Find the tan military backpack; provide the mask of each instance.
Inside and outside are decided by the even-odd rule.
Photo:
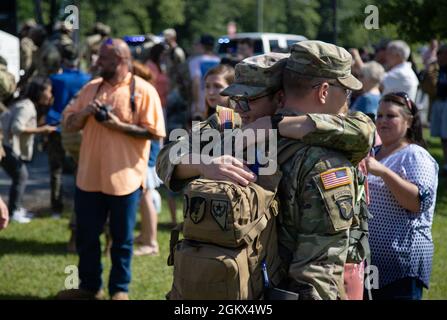
[[[259,176],[257,183],[250,183],[247,188],[231,182],[202,179],[195,180],[188,185],[184,195],[184,216],[183,231],[184,239],[178,241],[178,233],[174,231],[171,237],[171,253],[167,263],[174,266],[174,277],[171,291],[167,295],[167,299],[197,299],[230,300],[262,299],[265,287],[278,285],[285,273],[278,252],[276,226],[275,218],[278,213],[278,204],[275,197],[281,176],[279,172],[271,176]]]

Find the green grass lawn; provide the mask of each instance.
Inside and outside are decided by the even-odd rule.
[[[65,249],[69,235],[68,216],[58,220],[50,218],[37,218],[27,225],[11,224],[8,228],[0,233],[0,299],[51,299],[59,290],[63,289],[66,277],[65,269],[68,265],[77,265],[77,255],[67,254]],[[170,288],[172,277],[172,268],[166,265],[169,249],[170,232],[168,227],[169,217],[165,201],[162,212],[159,217],[160,222],[158,235],[160,247],[160,256],[151,256],[135,257],[133,261],[133,279],[130,290],[130,298],[135,299],[163,299]],[[447,268],[447,249],[444,236],[447,232],[447,196],[445,185],[445,179],[440,179],[439,185],[436,211],[433,228],[433,236],[435,244],[435,252],[430,290],[426,291],[424,295],[424,299],[447,299],[447,279],[445,275]],[[439,142],[435,140],[429,140],[431,153],[439,162],[442,156]],[[110,260],[104,256],[104,283],[107,283],[108,272],[110,268]],[[178,212],[182,203],[178,201]]]
[[[51,299],[59,290],[64,289],[65,280],[69,273],[65,274],[65,267],[77,264],[77,255],[66,253],[66,245],[69,237],[68,222],[68,216],[58,220],[47,217],[34,219],[30,224],[24,225],[13,223],[5,230],[0,233],[0,299]],[[163,299],[170,287],[172,276],[172,268],[167,266],[166,262],[168,257],[170,232],[167,224],[169,220],[169,214],[166,209],[168,204],[164,203],[163,210],[159,218],[160,222],[158,237],[160,248],[160,255],[136,257],[133,259],[132,272],[133,279],[130,289],[132,299]],[[104,256],[103,260],[104,270],[103,282],[107,285],[110,266],[110,259]],[[104,247],[104,236],[102,242]]]

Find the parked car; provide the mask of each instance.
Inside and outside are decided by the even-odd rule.
[[[217,42],[216,49],[217,54],[222,57],[236,55],[238,43],[245,38],[253,39],[254,43],[254,53],[255,55],[273,52],[289,52],[291,45],[300,41],[307,40],[307,38],[301,35],[274,33],[238,33],[231,37],[227,35],[219,37]]]

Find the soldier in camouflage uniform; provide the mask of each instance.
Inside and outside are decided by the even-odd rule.
[[[29,36],[30,30],[36,26],[35,20],[29,20],[25,22],[20,31],[20,67],[26,74],[30,68],[32,64],[32,58],[34,53],[37,49],[34,43]]]
[[[57,73],[61,67],[61,55],[57,47],[48,39],[46,29],[39,25],[30,30],[29,37],[37,48],[33,53],[32,64],[27,72],[20,80],[19,86],[21,87],[28,82],[29,79],[34,76],[39,76],[48,77],[49,75]]]
[[[354,212],[358,195],[357,180],[357,172],[353,166],[362,158],[348,158],[349,154],[339,152],[323,146],[327,138],[320,134],[320,141],[314,143],[323,147],[305,145],[306,139],[301,142],[283,138],[278,141],[279,159],[293,147],[293,155],[281,165],[283,176],[279,189],[279,194],[281,206],[278,223],[278,235],[281,255],[289,266],[285,289],[300,293],[300,299],[344,299],[343,273],[348,254],[350,229],[355,218]],[[343,110],[350,90],[360,90],[363,84],[351,75],[351,56],[345,49],[319,41],[303,41],[294,45],[284,71],[283,83],[285,95],[285,108],[272,118],[272,126],[278,128],[280,133],[286,131],[285,126],[289,115],[297,116],[314,112],[337,114]],[[369,149],[372,143],[373,131],[359,139],[352,140],[352,136],[346,136],[341,145],[337,144],[338,150],[361,148],[360,144]]]
[[[99,54],[99,50],[101,45],[105,39],[109,36],[111,32],[111,28],[107,25],[100,22],[96,22],[93,28],[90,33],[87,37],[85,41],[85,46],[82,50],[82,56],[86,63],[86,68],[85,68],[88,73],[92,74],[93,78],[98,75],[98,71],[96,67],[96,62]]]
[[[235,110],[222,107],[216,108],[216,112],[205,121],[198,123],[192,130],[199,130],[201,134],[211,129],[216,129],[221,131],[225,128],[238,128],[261,117],[272,116],[280,105],[282,93],[281,87],[282,79],[282,74],[288,55],[277,53],[271,53],[249,58],[236,65],[236,81],[221,93],[235,97],[244,96],[248,98],[251,111],[245,114],[237,106]],[[370,119],[362,113],[358,113],[345,117],[333,115],[315,114],[294,117],[289,123],[292,125],[299,124],[302,130],[295,126],[291,137],[296,138],[304,137],[305,143],[322,145],[338,149],[346,153],[350,160],[358,163],[368,152],[370,145],[368,141],[375,128]],[[255,179],[252,173],[247,170],[239,161],[233,158],[229,163],[223,164],[219,161],[230,156],[223,156],[215,159],[215,163],[207,165],[181,164],[181,160],[190,155],[184,153],[174,154],[170,160],[170,151],[183,145],[186,150],[192,150],[192,146],[187,137],[182,137],[177,141],[166,145],[161,151],[157,159],[157,173],[168,188],[174,191],[179,191],[188,183],[199,176],[211,179],[223,179],[245,184]],[[243,115],[243,119],[239,116],[239,112]],[[350,143],[344,141],[349,139]]]

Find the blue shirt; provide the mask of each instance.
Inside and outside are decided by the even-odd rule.
[[[368,208],[373,217],[369,221],[369,239],[371,251],[371,264],[378,268],[379,276],[379,287],[381,288],[393,282],[406,277],[413,277],[422,281],[425,287],[429,287],[430,278],[432,267],[433,250],[434,250],[431,230],[435,206],[438,181],[438,165],[431,155],[423,148],[415,144],[411,144],[381,160],[380,162],[406,180],[417,186],[419,191],[420,209],[417,213],[410,212],[399,205],[397,201],[381,177],[368,175],[368,181],[370,192],[370,203]]]
[[[378,94],[365,93],[357,98],[351,107],[352,112],[353,111],[358,111],[362,112],[366,114],[372,114],[376,115],[378,109],[379,103],[381,96]]]
[[[155,167],[156,165],[156,160],[158,155],[160,151],[160,142],[157,140],[151,140],[150,151],[149,159],[148,164],[149,167]]]
[[[446,99],[447,97],[447,66],[442,66],[444,67],[440,67],[439,72],[437,86],[437,97],[441,99]]]
[[[62,113],[67,105],[70,101],[91,78],[91,75],[82,72],[78,70],[72,69],[63,69],[63,73],[51,75],[50,77],[52,84],[52,91],[54,98],[54,102],[48,112],[46,119],[46,123],[50,125],[57,125],[61,122]]]

